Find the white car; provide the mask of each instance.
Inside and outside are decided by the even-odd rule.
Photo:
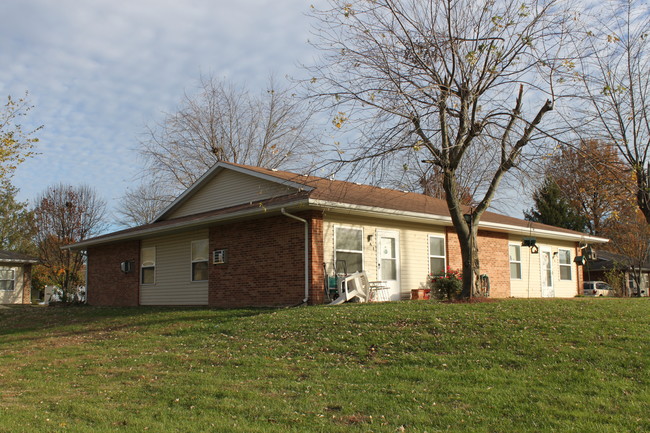
[[[615,290],[611,286],[604,282],[600,281],[588,281],[584,282],[583,289],[583,294],[586,296],[600,296],[598,297],[607,296],[614,296]]]

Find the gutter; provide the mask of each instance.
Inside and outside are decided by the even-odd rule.
[[[305,244],[304,248],[305,254],[305,266],[304,273],[305,271],[304,294],[304,298],[302,302],[304,304],[308,301],[309,297],[309,226],[308,221],[304,219],[288,213],[284,207],[280,209],[282,214],[288,217],[304,223],[305,235]]]
[[[451,217],[447,216],[408,211],[345,203],[314,199],[309,199],[309,205],[334,210],[344,210],[351,214],[363,215],[380,218],[392,217],[394,219],[407,220],[425,224],[430,224],[436,222],[446,226],[453,226]],[[547,237],[553,239],[582,241],[598,243],[605,243],[609,241],[608,239],[581,233],[568,233],[539,228],[533,228],[481,220],[479,223],[479,229],[493,230],[510,234],[527,236],[532,234],[542,237]]]

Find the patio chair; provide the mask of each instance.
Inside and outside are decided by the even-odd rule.
[[[338,305],[356,298],[361,302],[367,302],[369,297],[370,289],[367,275],[365,271],[357,272],[344,278],[339,281],[339,297],[328,305]]]

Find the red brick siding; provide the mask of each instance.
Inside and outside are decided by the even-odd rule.
[[[324,303],[324,282],[325,274],[323,266],[324,258],[324,243],[323,212],[310,212],[300,216],[309,220],[310,232],[310,295],[309,304],[311,305]]]
[[[300,304],[304,297],[304,224],[288,217],[281,215],[267,218],[212,227],[209,235],[210,249],[227,249],[227,263],[218,265],[210,264],[208,302],[210,306],[223,307],[266,306],[284,306]]]
[[[31,304],[31,273],[32,265],[30,264],[23,265],[23,270],[22,303],[25,304]]]
[[[139,306],[139,280],[140,240],[119,243],[88,248],[88,266],[87,299],[88,304],[102,306]],[[120,264],[125,261],[133,261],[133,270],[126,274],[121,271]]]
[[[490,282],[490,293],[491,297],[502,298],[510,296],[510,279],[508,243],[508,234],[481,230],[478,233],[478,241],[480,272],[488,275]],[[453,227],[449,227],[447,230],[446,242],[447,246],[447,265],[454,269],[462,269],[462,262],[460,244],[456,233]]]

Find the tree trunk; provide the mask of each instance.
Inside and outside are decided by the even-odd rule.
[[[639,208],[643,213],[647,223],[650,224],[650,186],[648,182],[650,175],[650,166],[646,167],[639,167],[635,170],[637,185],[637,203]]]
[[[462,269],[463,289],[460,296],[465,299],[470,298],[474,295],[480,269],[477,242],[477,227],[469,223],[467,231],[457,231],[461,251]]]

